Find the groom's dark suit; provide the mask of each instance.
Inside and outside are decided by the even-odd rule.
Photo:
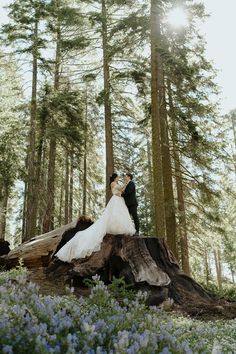
[[[139,221],[137,213],[137,208],[138,204],[136,196],[135,184],[134,183],[132,180],[130,180],[125,189],[123,193],[122,192],[122,197],[124,197],[125,202],[129,211],[134,221],[136,232],[137,233],[139,233]]]

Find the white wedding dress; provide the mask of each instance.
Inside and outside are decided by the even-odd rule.
[[[121,196],[121,187],[116,183],[112,189],[112,196],[100,218],[95,223],[85,230],[77,232],[73,238],[68,242],[54,255],[64,262],[69,262],[73,259],[83,258],[90,255],[94,252],[100,250],[103,239],[106,234],[115,234],[113,235],[124,234],[133,235],[136,231],[124,200]]]

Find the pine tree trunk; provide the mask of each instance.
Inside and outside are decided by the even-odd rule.
[[[160,84],[159,99],[160,105],[161,127],[162,153],[163,179],[164,194],[165,216],[165,221],[167,241],[170,248],[174,254],[178,259],[177,244],[177,238],[176,221],[174,196],[172,176],[172,171],[170,151],[168,129],[165,88],[163,68],[163,65],[160,57],[159,62],[160,60],[159,78]]]
[[[21,237],[22,243],[25,238],[26,232],[26,216],[27,200],[27,180],[25,180],[24,183],[24,191],[23,202],[22,219],[22,224]],[[26,164],[26,168],[27,170],[27,166]]]
[[[46,211],[47,197],[46,191],[47,183],[47,172],[46,174],[47,169],[46,165],[47,165],[48,150],[46,145],[47,144],[43,145],[42,157],[41,166],[41,170],[39,178],[40,178],[39,186],[40,190],[40,195],[38,213],[38,230],[40,230],[39,234],[43,233],[43,223]]]
[[[54,226],[54,206],[55,184],[55,173],[56,151],[56,138],[54,137],[50,139],[49,152],[48,172],[47,187],[47,200],[46,211],[44,216],[43,225],[43,233],[50,232],[48,231],[53,230]]]
[[[8,186],[3,186],[0,197],[0,240],[5,240],[6,228],[7,209],[8,205],[9,194],[9,190]]]
[[[54,228],[54,224],[55,202],[54,200],[55,196],[55,179],[56,151],[56,147],[57,143],[55,133],[54,133],[50,140],[49,149],[48,175],[47,186],[47,202],[46,211],[43,223],[43,232],[46,233]],[[57,91],[59,90],[60,71],[61,63],[61,35],[60,20],[58,19],[57,31],[56,50],[55,66],[54,77],[54,90]],[[56,3],[59,9],[59,1],[57,0]]]
[[[63,223],[62,217],[63,207],[63,203],[64,187],[64,180],[62,177],[60,189],[60,194],[59,209],[59,217],[58,222],[60,227]]]
[[[206,283],[208,287],[209,284],[209,277],[210,273],[209,268],[208,255],[206,247],[204,247],[204,259],[205,269]]]
[[[69,188],[69,222],[72,222],[73,216],[73,202],[74,178],[74,155],[73,148],[71,148],[70,157],[70,171]]]
[[[87,93],[87,89],[86,91],[85,110],[85,130],[84,143],[84,147],[83,166],[83,199],[82,214],[85,215],[86,215],[87,196],[87,134],[88,126],[87,128],[88,120],[88,106]]]
[[[147,199],[147,195],[145,192],[144,196],[144,200],[145,214],[145,231],[148,227],[149,221],[148,206]]]
[[[187,228],[185,208],[184,193],[184,188],[182,178],[182,173],[181,168],[180,159],[177,148],[177,136],[175,120],[175,115],[173,102],[172,97],[170,82],[168,82],[168,91],[170,112],[169,112],[171,119],[172,142],[173,144],[174,165],[175,171],[175,177],[177,193],[178,206],[179,228],[180,241],[181,257],[182,269],[186,274],[190,275],[189,253],[187,232]]]
[[[68,224],[69,222],[69,154],[68,149],[66,149],[65,166],[65,179],[64,183],[65,195],[64,212],[64,216],[65,224]]]
[[[221,259],[220,250],[215,250],[213,251],[214,255],[215,265],[217,277],[217,281],[219,289],[222,289],[222,274]]]
[[[155,222],[153,221],[155,220],[154,215],[154,203],[153,187],[153,175],[152,158],[151,145],[149,140],[147,136],[147,152],[148,166],[148,170],[150,185],[149,194],[151,206],[151,225],[154,225]]]
[[[45,157],[45,149],[44,142],[45,144],[46,125],[46,121],[45,117],[43,117],[40,122],[39,134],[37,152],[37,159],[36,174],[38,177],[38,185],[40,192],[40,194],[38,198],[38,219],[37,230],[37,234],[41,234],[43,231],[43,221],[45,205],[45,194],[44,190],[45,182],[45,177],[43,169],[44,169]]]
[[[153,169],[154,198],[155,224],[155,229],[157,237],[165,237],[165,224],[164,201],[163,178],[162,162],[161,139],[160,107],[158,94],[159,90],[158,83],[159,67],[158,56],[158,52],[160,37],[160,16],[158,12],[158,6],[160,5],[158,0],[151,0],[151,14],[150,18],[151,26],[151,105],[152,127],[152,147]]]
[[[175,165],[177,196],[178,202],[179,224],[180,239],[181,257],[182,268],[185,273],[189,275],[190,275],[189,253],[188,241],[187,232],[186,216],[185,209],[184,193],[182,179],[181,168],[178,154],[176,152],[175,155]]]
[[[110,73],[109,60],[107,26],[107,17],[106,0],[102,0],[102,29],[103,51],[103,63],[104,85],[104,102],[105,124],[105,133],[106,155],[106,203],[108,202],[111,196],[110,183],[110,176],[114,171],[114,164],[113,147],[112,124],[111,102],[110,93]]]
[[[30,121],[30,125],[29,140],[27,164],[28,165],[27,178],[27,189],[26,208],[26,212],[25,231],[23,235],[23,241],[27,240],[34,236],[35,236],[36,230],[37,213],[38,197],[37,178],[35,166],[36,158],[35,154],[36,136],[36,130],[37,108],[37,78],[38,64],[37,60],[38,56],[38,21],[35,21],[34,36],[33,66],[32,71],[32,93],[31,98]]]

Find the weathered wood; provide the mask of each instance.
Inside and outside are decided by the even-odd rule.
[[[0,264],[5,265],[7,269],[16,266],[19,262],[20,259],[23,259],[24,265],[29,268],[45,267],[49,264],[49,260],[55,249],[58,243],[60,242],[62,234],[69,228],[75,225],[71,224],[62,227],[45,234],[33,238],[28,241],[23,243],[18,247],[14,249],[9,253],[7,257],[1,259]]]
[[[23,243],[19,246],[11,251],[8,255],[4,257],[0,257],[0,265],[4,265],[8,269],[13,267],[18,264],[20,259],[22,259],[26,267],[31,268],[43,267],[47,267],[51,261],[53,255],[57,249],[58,245],[62,246],[65,242],[61,243],[62,239],[62,235],[68,230],[75,231],[71,237],[78,231],[80,231],[91,225],[92,221],[89,219],[84,217],[80,217],[78,221],[74,221],[66,225],[61,227],[42,235],[33,238]]]

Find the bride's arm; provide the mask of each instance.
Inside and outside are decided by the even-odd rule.
[[[127,185],[125,184],[124,183],[122,187],[121,185],[121,192],[123,193],[125,190]]]

